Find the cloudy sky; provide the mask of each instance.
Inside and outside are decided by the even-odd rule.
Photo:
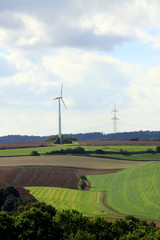
[[[64,100],[67,106],[67,111],[62,105],[62,133],[73,133],[98,132],[109,133],[113,132],[113,114],[114,104],[116,104],[118,121],[117,126],[118,132],[145,130],[160,130],[160,19],[160,0],[56,0],[0,0],[0,117],[0,136],[11,134],[32,135],[50,135],[58,133],[58,102],[52,99],[59,96],[62,83]]]

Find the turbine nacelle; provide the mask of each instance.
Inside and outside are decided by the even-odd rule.
[[[62,83],[61,89],[61,91],[60,95],[61,93],[60,97],[57,97],[52,100],[61,100],[63,103],[64,107],[65,105],[66,110],[67,108],[63,99],[62,94],[63,88],[63,84]]]

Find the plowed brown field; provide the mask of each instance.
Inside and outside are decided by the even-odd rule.
[[[145,146],[150,145],[160,145],[160,142],[156,141],[79,141],[77,142],[81,145],[147,145]]]
[[[90,170],[75,168],[75,169],[60,167],[1,167],[0,170],[0,187],[3,187],[7,185],[11,185],[16,187],[33,186],[46,186],[59,187],[77,189],[78,185],[79,179],[77,175],[80,174],[85,174],[83,175],[92,174],[97,174],[112,173],[117,171],[119,170]]]
[[[81,145],[160,145],[160,142],[154,141],[76,141]],[[38,142],[25,142],[7,143],[0,143],[0,148],[11,148],[28,147],[38,147],[43,145],[44,146],[51,146],[52,144],[52,142],[40,141],[36,141]]]
[[[7,143],[0,143],[0,148],[13,148],[28,147],[39,147],[43,145],[44,146],[51,146],[52,142],[41,141],[37,142],[39,141],[35,142],[23,142]]]

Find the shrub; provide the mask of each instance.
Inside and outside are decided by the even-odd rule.
[[[136,223],[139,223],[141,221],[139,219],[131,215],[127,215],[129,216],[125,216],[126,221],[127,220],[131,220]]]
[[[101,149],[96,149],[95,152],[97,154],[104,154],[104,151]]]
[[[126,150],[120,149],[119,152],[120,154],[129,155],[130,153]]]
[[[159,153],[160,153],[160,146],[157,146],[156,148],[156,152]]]
[[[31,156],[39,156],[40,154],[36,151],[32,151],[31,154]]]
[[[85,153],[85,149],[81,147],[76,147],[78,148],[73,149],[73,153],[78,154],[84,154]]]
[[[145,152],[150,153],[154,153],[156,152],[152,149],[147,149],[147,151]]]

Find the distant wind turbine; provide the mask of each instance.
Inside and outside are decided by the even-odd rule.
[[[66,109],[66,106],[62,96],[63,86],[63,85],[62,83],[61,89],[60,96],[53,99],[54,100],[58,100],[59,112],[59,132],[60,144],[62,142],[61,129],[61,101],[62,101]]]

